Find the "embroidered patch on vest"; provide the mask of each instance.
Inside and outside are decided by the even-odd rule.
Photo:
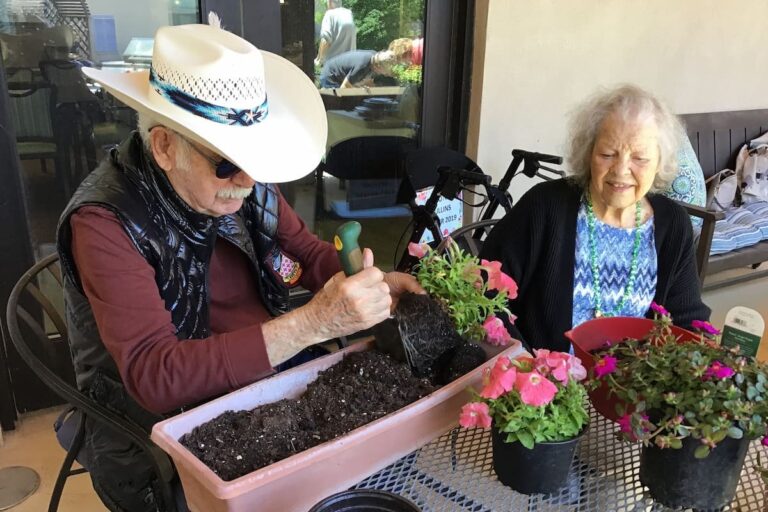
[[[272,268],[281,278],[283,282],[290,286],[295,285],[301,277],[303,270],[300,263],[292,259],[280,251],[276,249],[272,254]]]

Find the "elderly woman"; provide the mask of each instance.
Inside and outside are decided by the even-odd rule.
[[[692,320],[709,318],[710,309],[702,303],[695,263],[691,223],[684,210],[669,199],[658,194],[676,175],[676,149],[681,128],[677,119],[664,104],[643,89],[628,85],[594,96],[577,110],[572,120],[567,161],[573,174],[566,179],[535,185],[489,234],[481,253],[482,258],[501,261],[503,270],[519,283],[519,296],[508,306],[517,319],[511,334],[518,335],[532,348],[568,350],[569,344],[562,333],[588,320],[603,316],[648,316],[651,301],[665,305],[678,325],[689,326]]]

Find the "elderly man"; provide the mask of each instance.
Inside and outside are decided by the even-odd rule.
[[[326,132],[324,107],[312,82],[287,60],[261,51],[231,33],[204,24],[161,28],[156,35],[151,71],[125,74],[85,68],[85,73],[140,114],[139,131],[121,145],[84,181],[61,216],[57,242],[64,274],[68,327],[79,387],[101,403],[149,429],[158,419],[273,374],[276,367],[319,342],[366,329],[388,317],[393,301],[402,290],[420,291],[413,277],[395,273],[385,274],[373,266],[371,251],[364,251],[365,270],[347,279],[341,272],[334,246],[315,237],[271,183],[295,179],[312,171],[324,151]],[[82,459],[89,469],[96,491],[112,510],[138,511],[162,509],[149,464],[135,445],[108,428],[88,420]],[[307,305],[288,312],[288,289],[300,285],[317,293]]]

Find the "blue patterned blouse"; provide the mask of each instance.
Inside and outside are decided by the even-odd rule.
[[[604,223],[596,219],[595,224],[597,266],[600,273],[600,288],[602,292],[602,311],[613,313],[623,294],[630,272],[634,239],[634,228],[618,228]],[[641,239],[638,257],[638,271],[633,292],[624,303],[623,309],[614,316],[644,317],[648,310],[655,294],[657,279],[657,256],[655,248],[653,216],[640,227]],[[577,218],[572,320],[573,328],[588,320],[594,318],[593,281],[589,247],[589,232],[587,220],[586,205],[582,201]]]

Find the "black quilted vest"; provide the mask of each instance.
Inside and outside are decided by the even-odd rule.
[[[161,418],[140,407],[125,391],[115,364],[100,339],[91,308],[82,289],[78,270],[72,258],[70,216],[81,206],[94,205],[109,209],[117,216],[137,250],[154,269],[158,288],[172,319],[179,341],[210,336],[208,268],[217,237],[223,237],[243,251],[252,264],[263,304],[274,317],[288,310],[288,290],[266,264],[277,247],[278,194],[275,185],[258,184],[237,213],[216,218],[195,212],[175,193],[165,174],[148,155],[138,134],[134,133],[86,178],[71,199],[59,221],[57,241],[62,268],[69,338],[79,388],[104,405],[127,416],[149,431],[152,425]],[[125,453],[105,454],[104,456],[126,457]]]

